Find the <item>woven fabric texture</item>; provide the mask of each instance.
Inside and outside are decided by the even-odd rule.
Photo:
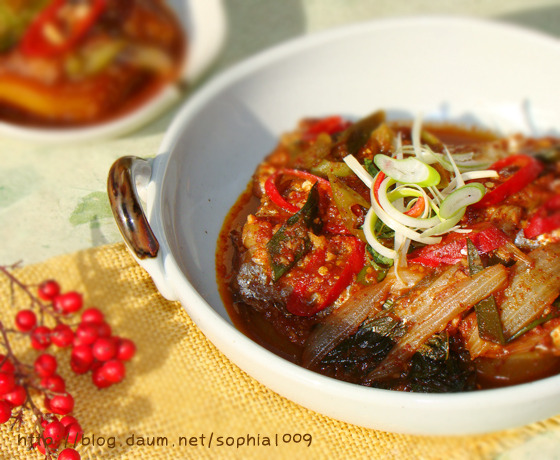
[[[65,290],[83,291],[86,306],[96,306],[104,312],[115,334],[133,339],[138,347],[137,355],[127,365],[127,376],[123,382],[100,391],[91,383],[91,374],[74,375],[68,366],[69,350],[49,350],[59,356],[60,373],[67,381],[67,389],[76,399],[74,414],[79,420],[85,432],[84,440],[77,447],[84,459],[281,459],[305,458],[312,459],[344,458],[401,459],[454,459],[493,458],[543,433],[560,431],[560,417],[517,429],[479,436],[449,437],[427,437],[393,434],[361,428],[320,415],[287,400],[264,387],[233,364],[207,340],[178,303],[166,301],[159,295],[150,278],[135,262],[121,243],[58,257],[43,263],[18,269],[15,274],[27,283],[36,283],[49,278],[56,278]],[[39,453],[28,448],[22,438],[29,433],[29,421],[18,430],[6,424],[0,426],[0,455],[1,459],[42,458]],[[3,277],[0,281],[0,319],[11,327],[16,310],[26,306],[12,304],[8,281]],[[25,340],[18,340],[15,346],[31,361],[36,354]]]

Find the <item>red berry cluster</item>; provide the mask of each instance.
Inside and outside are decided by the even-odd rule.
[[[92,370],[92,382],[101,389],[122,381],[125,376],[125,370],[124,361],[130,360],[135,354],[135,346],[132,340],[111,335],[111,328],[104,320],[102,312],[94,308],[89,308],[83,312],[80,322],[76,329],[71,356],[70,366],[75,373],[82,374]]]
[[[66,392],[65,382],[56,372],[58,366],[56,358],[49,354],[43,353],[37,357],[31,369],[18,360],[5,355],[0,355],[0,423],[6,423],[13,417],[15,422],[21,422],[24,407],[31,409],[40,423],[36,428],[36,436],[31,436],[31,440],[35,440],[32,444],[37,450],[48,458],[52,458],[52,454],[57,451],[63,441],[68,445],[76,445],[81,439],[83,435],[83,430],[76,418],[68,414],[74,409],[74,400],[70,394]],[[58,460],[80,460],[80,455],[74,448],[65,448],[58,455]],[[44,404],[47,412],[43,412],[34,402],[29,392],[31,388],[36,388],[37,392],[44,395]],[[12,349],[7,345],[10,354]],[[62,416],[59,421],[58,416]]]
[[[41,427],[44,429],[42,435],[34,446],[40,452],[45,455],[48,453],[56,451],[63,443],[75,446],[81,440],[83,435],[83,431],[79,423],[76,418],[70,415],[65,415],[59,419],[55,416],[49,421],[45,420],[41,420]],[[80,460],[80,454],[73,448],[64,448],[58,455],[58,460]]]
[[[100,389],[122,381],[125,376],[124,362],[134,357],[136,346],[131,340],[115,336],[101,311],[96,307],[87,308],[82,312],[79,324],[71,326],[67,321],[84,307],[82,294],[73,291],[62,293],[59,284],[52,279],[39,284],[36,296],[4,267],[0,267],[0,271],[7,275],[13,285],[19,286],[31,300],[31,308],[18,311],[15,317],[15,329],[6,329],[0,321],[0,343],[6,350],[6,355],[0,355],[0,425],[12,419],[17,423],[22,423],[24,408],[31,409],[37,421],[35,428],[36,440],[32,445],[48,459],[52,459],[55,452],[69,444],[74,446],[82,439],[83,431],[78,421],[71,414],[74,408],[74,398],[66,389],[65,380],[57,373],[58,363],[56,356],[45,351],[52,345],[61,348],[71,348],[70,367],[76,374],[92,373],[92,381]],[[31,366],[21,362],[12,350],[8,337],[10,333],[28,336],[32,348],[41,352]],[[58,455],[58,460],[80,460],[80,454],[73,448],[64,448]],[[31,393],[42,395],[44,410],[36,406]],[[45,317],[50,317],[55,325],[51,328],[45,324]]]
[[[99,388],[105,388],[113,384],[121,382],[124,378],[126,373],[124,362],[129,360],[134,356],[136,349],[134,343],[129,339],[112,335],[112,328],[105,320],[104,314],[94,306],[83,310],[80,322],[74,331],[67,325],[63,323],[57,325],[52,331],[44,326],[36,326],[36,320],[31,317],[24,321],[24,329],[19,328],[23,332],[31,331],[31,344],[35,349],[44,350],[52,343],[59,347],[72,347],[70,366],[75,373],[82,374],[92,371],[92,381]],[[81,294],[73,291],[65,293],[60,293],[60,287],[56,281],[48,280],[39,285],[38,292],[39,297],[45,301],[50,301],[55,312],[64,316],[73,315],[83,308],[83,300]],[[26,318],[33,311],[25,310]],[[16,327],[20,323],[16,315]]]

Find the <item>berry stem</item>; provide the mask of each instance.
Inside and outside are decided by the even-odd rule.
[[[30,375],[22,369],[29,367],[20,361],[15,353],[14,353],[7,335],[6,330],[1,320],[0,323],[0,333],[2,337],[2,343],[6,350],[6,355],[2,362],[2,364],[7,361],[11,361],[15,368],[15,373],[19,379],[25,382],[23,386],[26,392],[27,398],[25,403],[21,408],[28,406],[30,410],[32,410],[33,414],[39,417],[44,415],[42,412],[34,402],[29,390],[30,382]]]
[[[39,309],[40,315],[40,324],[44,324],[44,315],[46,314],[50,316],[59,324],[62,322],[59,314],[48,308],[38,297],[34,295],[30,289],[30,286],[25,284],[12,274],[10,270],[12,270],[20,264],[18,263],[11,266],[4,266],[0,265],[0,272],[4,274],[10,281],[10,286],[12,301],[13,305],[15,293],[14,286],[17,286],[26,294],[30,301],[30,306],[31,308],[35,306]]]

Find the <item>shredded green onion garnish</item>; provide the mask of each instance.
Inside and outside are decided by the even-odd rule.
[[[376,166],[389,177],[400,183],[409,184],[416,184],[425,187],[436,186],[440,181],[440,175],[434,168],[414,157],[410,157],[403,159],[394,159],[386,155],[377,154],[374,159]]]
[[[461,153],[453,156],[444,145],[445,154],[436,153],[427,145],[421,144],[421,119],[417,118],[414,122],[411,135],[413,145],[403,145],[398,135],[392,156],[376,155],[373,161],[380,171],[374,176],[352,155],[345,156],[344,161],[371,191],[371,207],[366,215],[363,228],[366,239],[371,248],[383,257],[394,260],[395,268],[406,266],[406,256],[411,240],[426,244],[435,244],[441,242],[441,235],[454,231],[465,231],[458,226],[468,206],[481,200],[487,189],[480,183],[465,183],[469,180],[496,177],[498,172],[491,170],[473,170],[476,165],[486,166],[473,160],[474,153]],[[393,248],[386,246],[379,241],[375,233],[375,227],[378,220],[394,231]],[[452,174],[449,184],[440,185],[440,175],[432,165],[436,162]],[[411,214],[411,208],[418,205],[420,212]],[[380,173],[386,175],[381,182]],[[373,189],[377,180],[378,190]],[[405,206],[405,198],[411,199]]]
[[[449,219],[462,209],[481,200],[486,191],[484,186],[479,183],[471,183],[460,187],[451,192],[442,202],[439,209],[439,216],[445,219]]]

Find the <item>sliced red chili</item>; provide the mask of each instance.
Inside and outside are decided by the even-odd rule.
[[[425,201],[423,197],[419,197],[418,199],[410,209],[403,214],[405,214],[412,217],[420,217],[424,211],[425,207]]]
[[[324,133],[331,135],[343,131],[349,127],[351,123],[343,119],[341,116],[335,115],[313,121],[307,128],[302,137],[306,141],[314,140],[319,134]]]
[[[419,217],[424,210],[425,206],[425,201],[423,197],[419,197],[415,204],[409,210],[404,213],[405,214],[412,217]],[[379,190],[383,181],[387,176],[380,170],[375,179],[373,186],[373,190],[375,198],[379,203]]]
[[[277,178],[281,175],[281,171],[279,170],[269,176],[265,183],[264,189],[266,194],[273,203],[285,211],[291,213],[296,213],[299,209],[298,207],[290,203],[283,198],[277,187],[276,182]]]
[[[305,171],[285,168],[277,171],[270,176],[268,178],[265,183],[265,192],[272,202],[282,209],[290,213],[296,213],[300,208],[284,199],[277,187],[276,182],[279,177],[285,175],[289,175],[319,183],[319,187],[331,194],[331,190],[330,183],[326,180],[320,177]]]
[[[555,230],[560,228],[560,195],[556,195],[551,198],[541,206],[530,220],[527,226],[524,230],[524,234],[526,238],[533,238],[542,234],[550,233]]]
[[[100,15],[106,10],[107,0],[93,0],[78,2],[72,2],[68,0],[53,0],[32,22],[21,40],[20,46],[23,53],[29,56],[50,57],[61,54],[70,50],[86,35]]]
[[[509,196],[521,190],[536,179],[543,170],[543,166],[541,162],[535,158],[528,155],[519,154],[509,156],[494,163],[490,168],[498,172],[513,168],[518,168],[516,172],[492,190],[488,191],[480,201],[472,206],[479,209],[498,204],[505,200]]]
[[[376,176],[373,186],[373,190],[375,199],[379,202],[379,198],[378,197],[381,184],[386,177],[384,173],[380,171]]]
[[[292,214],[296,213],[300,208],[286,200],[281,194],[277,187],[277,181],[280,176],[285,175],[290,175],[315,182],[318,182],[320,189],[329,196],[329,204],[332,197],[332,190],[329,181],[306,171],[286,168],[277,171],[270,176],[265,182],[265,193],[273,203],[285,211]],[[336,234],[349,235],[350,233],[346,227],[335,219],[328,219],[325,223],[323,230],[328,233]]]
[[[353,241],[353,248],[343,271],[338,279],[328,292],[314,313],[320,311],[333,303],[339,297],[342,292],[352,281],[353,277],[359,273],[364,266],[365,248],[365,244],[356,238]]]
[[[473,229],[473,232],[466,234],[451,233],[447,235],[441,243],[427,246],[415,251],[409,255],[409,262],[416,263],[431,267],[436,267],[442,264],[452,265],[457,263],[466,257],[467,253],[467,238],[469,238],[476,248],[479,254],[485,254],[500,247],[509,241],[507,237],[499,230],[492,225],[482,229]]]
[[[333,303],[352,281],[354,276],[358,274],[363,267],[365,262],[365,244],[355,237],[350,237],[352,247],[349,255],[337,280],[322,296],[321,302],[313,303],[310,298],[312,291],[311,287],[312,281],[309,277],[303,277],[295,283],[293,290],[288,299],[286,308],[290,313],[300,316],[311,316],[321,311]],[[305,267],[305,271],[310,274],[314,274],[324,262],[325,254],[325,250],[317,250],[311,257]]]

